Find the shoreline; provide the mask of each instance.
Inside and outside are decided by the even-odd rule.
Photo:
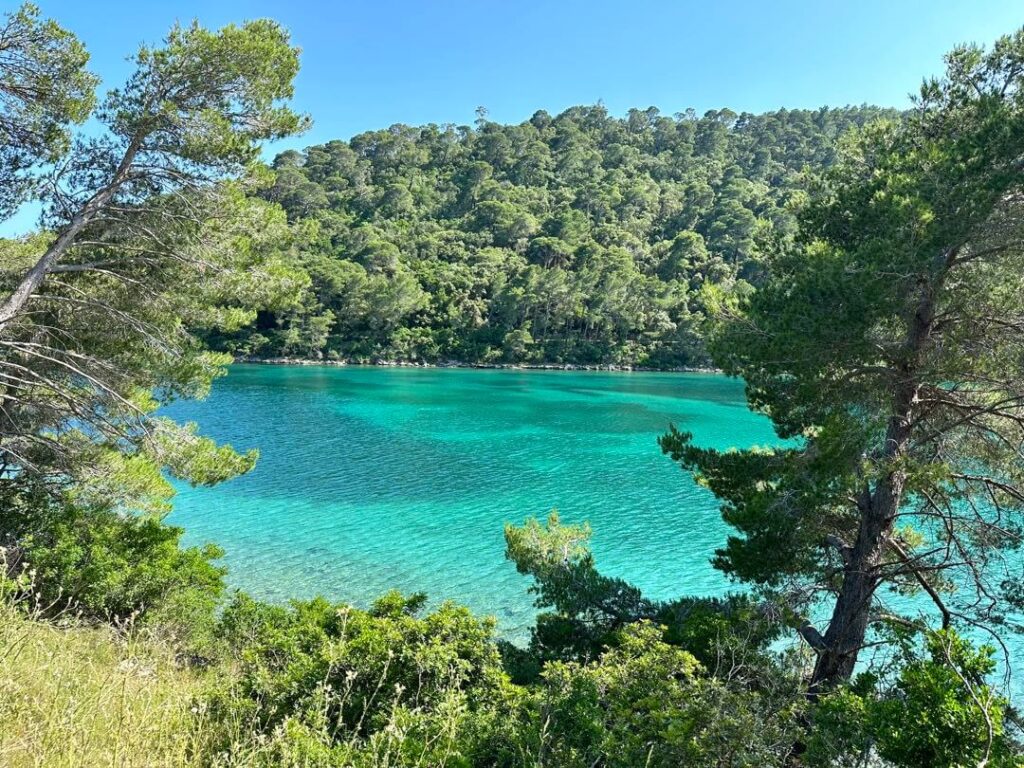
[[[434,363],[406,361],[378,360],[367,362],[356,362],[345,360],[317,360],[302,358],[279,357],[275,358],[238,357],[233,360],[233,364],[245,364],[308,367],[312,366],[331,367],[390,367],[438,369],[447,368],[459,368],[501,370],[521,370],[615,372],[722,374],[720,369],[709,367],[675,367],[667,368],[610,364],[532,363],[484,363],[457,361],[446,361]]]

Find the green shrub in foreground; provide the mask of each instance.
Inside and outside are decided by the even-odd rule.
[[[957,768],[981,765],[998,768],[1024,765],[1024,757],[1010,736],[1006,719],[1008,702],[987,681],[995,669],[993,646],[976,647],[951,629],[929,633],[923,650],[905,648],[893,682],[883,687],[872,673],[861,674],[853,685],[837,689],[823,698],[815,708],[808,746],[807,764],[811,766],[859,766],[870,753],[885,759],[885,764],[905,768]]]
[[[225,569],[214,563],[224,552],[214,545],[187,548],[180,545],[183,529],[165,524],[158,516],[126,514],[97,504],[86,505],[44,494],[5,494],[0,505],[0,536],[5,544],[10,571],[31,573],[30,606],[39,614],[50,617],[74,615],[88,621],[159,626],[163,641],[195,647],[207,641],[214,624],[214,611],[224,591]]]
[[[293,603],[290,607],[270,606],[239,594],[225,610],[220,623],[221,636],[236,655],[239,673],[232,684],[212,698],[212,710],[227,727],[222,734],[222,748],[229,753],[245,749],[237,734],[258,733],[270,745],[264,750],[265,760],[318,765],[354,765],[386,755],[391,764],[482,764],[483,756],[499,754],[505,747],[488,741],[496,731],[495,717],[508,715],[522,692],[507,681],[493,636],[494,620],[478,620],[467,609],[446,603],[430,613],[422,613],[424,596],[389,593],[365,611],[319,599]]]
[[[730,686],[707,675],[692,654],[662,641],[663,630],[646,622],[624,628],[615,648],[591,662],[552,662],[535,685],[515,686],[502,668],[490,621],[476,620],[466,609],[447,604],[424,614],[422,596],[403,597],[392,592],[366,612],[318,599],[286,607],[270,606],[240,595],[225,611],[221,624],[223,640],[235,651],[238,676],[212,699],[210,712],[222,728],[218,748],[237,762],[255,754],[259,763],[337,766],[379,765],[554,766],[563,768],[653,766],[782,765],[799,735],[799,699],[774,699]]]

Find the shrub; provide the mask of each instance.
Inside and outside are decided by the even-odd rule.
[[[213,710],[228,727],[221,734],[222,747],[229,752],[241,750],[238,734],[255,733],[267,741],[266,759],[328,765],[354,765],[386,753],[391,764],[425,764],[464,763],[478,750],[489,751],[490,723],[516,696],[504,672],[493,636],[493,620],[477,620],[466,609],[447,603],[422,616],[424,596],[389,593],[365,611],[319,599],[293,603],[290,607],[270,606],[240,594],[225,610],[220,625],[221,635],[240,661],[237,680],[213,698]]]
[[[794,707],[779,708],[754,693],[733,690],[705,674],[694,656],[663,641],[661,629],[643,621],[622,631],[619,645],[591,664],[552,662],[546,668],[535,701],[540,751],[551,758],[549,764],[570,768],[600,765],[610,768],[744,765],[783,766],[799,734]]]
[[[923,656],[918,648],[906,643],[896,666],[895,678],[887,683],[865,672],[850,685],[831,692],[814,706],[807,756],[808,766],[859,766],[872,757],[899,768],[956,768],[985,765],[994,768],[1020,766],[1020,752],[1005,728],[1006,701],[985,680],[995,669],[992,646],[975,647],[952,630],[941,630],[928,635]]]
[[[10,571],[32,571],[31,605],[40,615],[52,617],[70,612],[88,620],[122,624],[131,620],[139,624],[159,625],[164,639],[190,643],[201,643],[213,627],[215,607],[223,591],[225,570],[213,563],[223,552],[214,545],[182,548],[180,544],[183,529],[165,524],[158,516],[125,514],[103,506],[77,504],[65,498],[35,495],[28,498],[8,497],[0,508],[0,530],[6,544]]]

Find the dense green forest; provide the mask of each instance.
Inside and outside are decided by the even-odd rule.
[[[277,178],[262,196],[282,206],[301,234],[297,247],[312,288],[299,306],[262,314],[253,326],[219,344],[242,355],[437,362],[623,364],[661,367],[707,365],[702,329],[709,289],[740,290],[761,280],[764,249],[794,237],[796,212],[815,174],[833,165],[839,140],[850,129],[895,112],[870,107],[786,111],[757,115],[720,111],[663,116],[654,107],[614,118],[601,105],[572,108],[555,117],[539,111],[519,126],[491,123],[482,109],[476,126],[397,126],[277,156],[273,164]]]
[[[1021,768],[1022,723],[996,665],[1024,607],[1024,28],[986,47],[960,46],[899,116],[868,109],[671,119],[644,112],[618,120],[593,107],[517,126],[385,131],[261,163],[261,147],[309,124],[290,104],[300,56],[286,29],[267,19],[226,26],[175,25],[160,46],[139,48],[129,79],[100,99],[82,42],[28,4],[0,24],[0,218],[33,200],[45,210],[37,233],[0,242],[0,763],[14,765],[606,768],[748,767]],[[387,594],[360,608],[327,597],[272,605],[229,590],[216,544],[191,548],[165,519],[173,504],[172,480],[208,486],[248,473],[258,460],[165,417],[162,404],[206,395],[237,353],[329,355],[711,363],[744,380],[750,407],[772,419],[781,447],[715,451],[671,427],[660,448],[717,498],[730,532],[713,563],[737,582],[735,595],[652,600],[628,581],[603,575],[589,547],[590,527],[530,519],[505,529],[506,555],[536,598],[537,620],[523,648],[496,637],[494,620],[420,595]]]

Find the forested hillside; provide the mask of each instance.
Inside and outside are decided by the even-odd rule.
[[[218,342],[231,352],[248,355],[325,358],[492,362],[613,363],[671,367],[706,363],[700,328],[708,285],[758,283],[763,246],[794,236],[794,212],[815,173],[832,165],[838,139],[851,127],[898,113],[866,106],[739,115],[728,110],[665,116],[653,108],[615,118],[599,105],[572,108],[555,117],[541,111],[519,126],[492,123],[480,109],[476,126],[398,126],[279,155],[275,160],[276,182],[262,194],[283,206],[296,227],[297,249],[312,286],[302,303],[283,312],[263,313],[255,325]]]

